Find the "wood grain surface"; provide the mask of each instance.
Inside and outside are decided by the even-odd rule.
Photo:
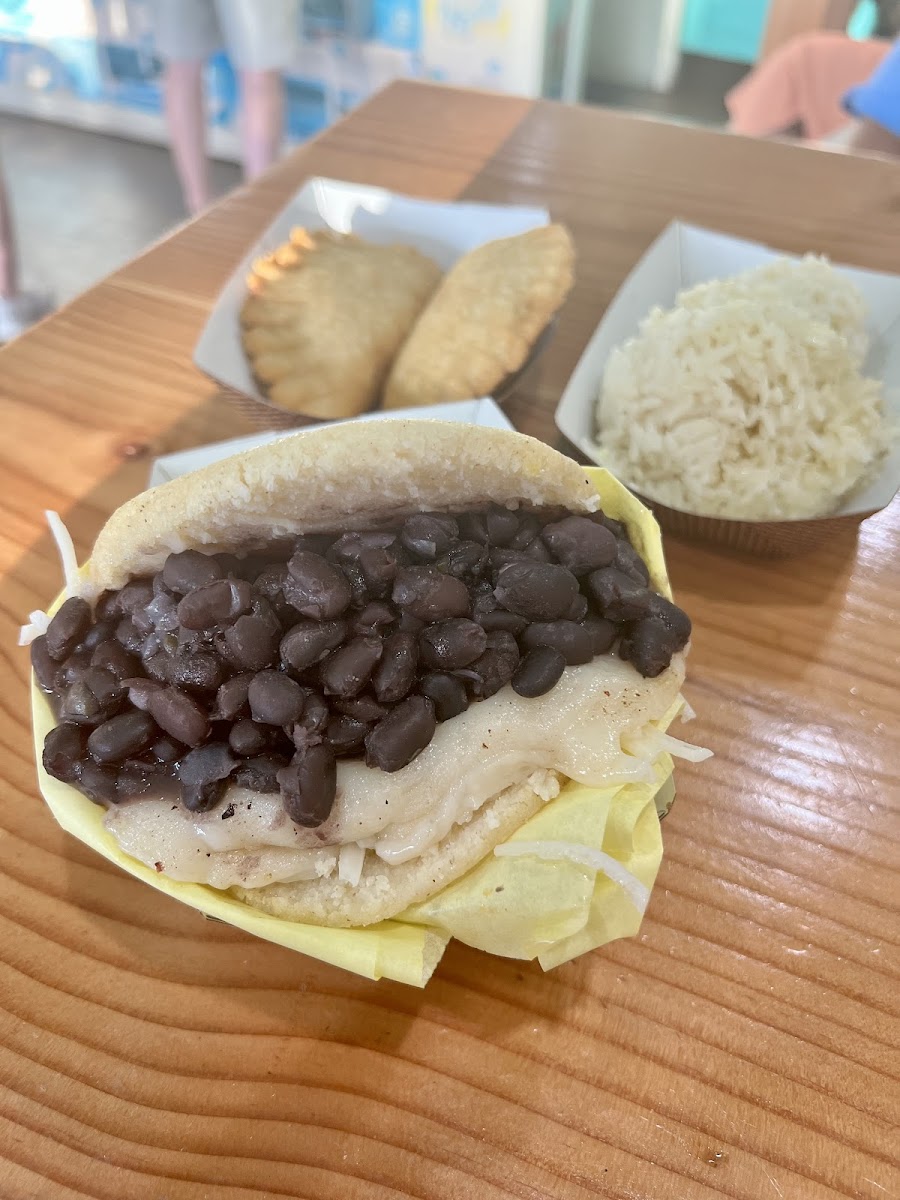
[[[862,265],[900,272],[900,167],[555,105],[399,83],[290,159],[261,183],[237,193],[62,311],[0,354],[2,642],[0,809],[0,1200],[263,1200],[275,1196],[344,1200],[619,1197],[623,1200],[811,1200],[898,1197],[898,897],[900,505],[800,561],[771,564],[668,539],[673,585],[696,623],[688,694],[699,716],[689,735],[717,752],[703,767],[679,767],[679,799],[664,827],[666,855],[642,933],[545,975],[533,964],[498,960],[454,944],[425,991],[364,981],[208,921],[119,873],[57,829],[36,793],[26,694],[28,656],[15,648],[16,628],[30,609],[47,604],[60,580],[41,510],[60,509],[84,554],[109,511],[144,485],[152,455],[244,432],[247,427],[190,364],[191,349],[218,289],[259,230],[308,174],[329,174],[423,195],[545,203],[574,230],[579,282],[539,368],[508,407],[518,427],[555,441],[552,412],[566,378],[615,289],[654,236],[673,216]]]

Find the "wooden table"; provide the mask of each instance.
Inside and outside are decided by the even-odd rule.
[[[671,577],[696,626],[688,694],[700,716],[690,733],[717,753],[706,765],[679,767],[680,799],[665,824],[666,857],[642,933],[549,973],[453,945],[426,991],[360,980],[215,924],[141,886],[72,841],[55,826],[36,795],[26,700],[27,656],[14,648],[19,621],[56,592],[59,576],[41,510],[62,510],[84,553],[111,508],[144,486],[151,455],[245,431],[190,363],[191,349],[219,286],[270,216],[310,173],[337,176],[427,196],[545,203],[572,228],[579,249],[578,284],[538,375],[508,409],[519,428],[554,440],[553,405],[592,329],[630,266],[673,216],[798,250],[814,249],[866,267],[900,270],[900,168],[885,161],[859,160],[546,103],[397,84],[271,173],[165,240],[2,353],[2,388],[3,756],[0,810],[0,1196],[5,1200],[83,1197],[195,1200],[512,1197],[788,1200],[897,1197],[897,941],[898,663],[900,659],[900,504],[806,559],[771,565],[668,540]]]

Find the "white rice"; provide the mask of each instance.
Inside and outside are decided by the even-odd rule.
[[[799,262],[784,259],[730,279],[713,281],[682,293],[672,311],[654,310],[642,324],[638,335],[613,352],[607,364],[597,414],[600,457],[613,473],[651,499],[695,514],[752,520],[775,520],[815,517],[829,513],[868,476],[890,440],[879,382],[862,377],[858,369],[867,349],[864,301],[855,286],[821,259],[809,257]]]

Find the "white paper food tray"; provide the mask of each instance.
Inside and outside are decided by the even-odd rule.
[[[603,466],[594,446],[595,412],[606,362],[613,349],[637,333],[640,324],[654,306],[671,308],[681,290],[709,280],[729,277],[777,258],[798,258],[761,244],[676,222],[670,224],[643,256],[618,291],[582,355],[556,410],[556,423],[561,432],[590,459]],[[864,374],[883,381],[886,406],[900,423],[900,277],[836,264],[835,269],[852,280],[862,292],[868,309],[867,331],[872,344],[863,368]],[[886,506],[900,487],[900,440],[896,440],[878,475],[827,519],[871,514]]]
[[[416,247],[446,271],[465,253],[491,240],[517,235],[550,222],[545,208],[430,201],[410,198],[382,189],[322,178],[312,178],[297,193],[244,258],[223,289],[209,317],[194,351],[194,365],[224,386],[267,404],[266,397],[258,390],[242,349],[239,316],[246,294],[246,280],[253,261],[286,241],[292,228],[300,226],[313,230],[327,228],[344,233],[351,232],[378,244],[401,243]]]
[[[235,454],[286,436],[297,436],[324,427],[320,424],[294,433],[266,432],[199,447],[158,458],[153,462],[148,485],[153,487]],[[434,406],[427,409],[399,410],[366,414],[353,419],[358,421],[399,419],[434,420],[450,421],[513,430],[513,426],[494,402],[488,398]],[[338,425],[344,422],[330,422]]]

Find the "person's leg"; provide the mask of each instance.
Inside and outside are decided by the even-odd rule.
[[[206,150],[206,122],[203,86],[203,70],[206,59],[222,46],[221,34],[212,0],[153,0],[151,7],[156,48],[166,65],[163,85],[165,109],[173,159],[188,211],[193,214],[207,206],[211,198]]]
[[[240,74],[242,160],[245,180],[254,180],[276,161],[281,146],[284,117],[284,87],[281,72],[277,70],[242,70]]]
[[[193,215],[207,206],[211,198],[208,164],[206,156],[206,124],[203,85],[203,61],[173,61],[167,65],[164,78],[165,111],[170,135],[170,148],[188,212]]]
[[[241,92],[241,136],[244,173],[248,180],[254,179],[276,160],[282,140],[284,115],[284,92],[282,73],[292,60],[298,35],[299,7],[297,0],[268,0],[264,5],[252,0],[216,0],[218,18],[231,58],[239,72]]]
[[[8,300],[16,296],[19,290],[18,271],[18,256],[8,198],[4,179],[0,173],[0,298]]]
[[[0,343],[5,343],[22,332],[52,310],[53,304],[49,294],[22,291],[20,286],[17,245],[11,210],[2,171],[0,169]]]

